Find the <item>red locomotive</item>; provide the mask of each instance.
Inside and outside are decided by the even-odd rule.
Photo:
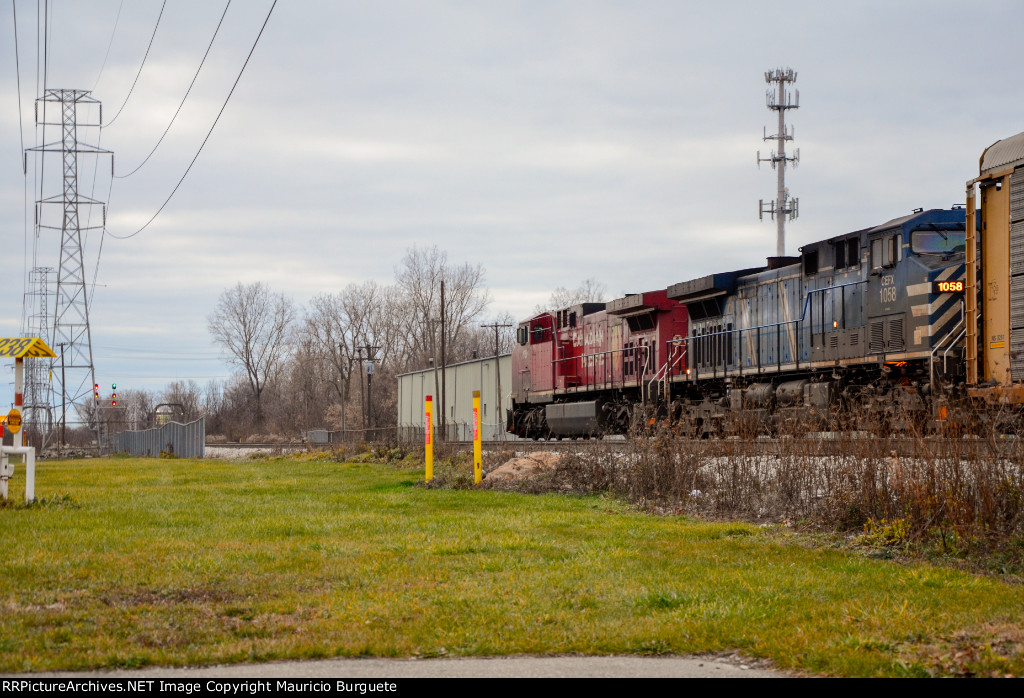
[[[689,329],[686,306],[668,298],[665,290],[625,296],[609,303],[584,303],[553,312],[541,313],[520,324],[512,357],[512,388],[513,408],[509,413],[508,430],[522,437],[579,436],[627,432],[634,406],[648,397],[653,383],[661,379],[670,371],[675,374],[686,369],[685,342],[671,342],[685,338]]]

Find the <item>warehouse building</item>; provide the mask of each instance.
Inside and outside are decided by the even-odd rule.
[[[398,421],[400,439],[412,442],[422,441],[424,437],[424,408],[426,395],[433,395],[435,435],[441,439],[441,389],[442,371],[445,378],[445,412],[448,441],[473,441],[473,392],[479,390],[481,395],[481,438],[485,441],[511,440],[515,437],[505,432],[505,414],[511,407],[511,354],[501,356],[473,360],[436,369],[432,368],[398,375]],[[499,388],[502,397],[499,404]]]

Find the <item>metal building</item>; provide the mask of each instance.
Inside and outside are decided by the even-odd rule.
[[[511,407],[511,354],[469,361],[436,369],[432,368],[398,375],[398,413],[397,418],[399,438],[413,442],[422,441],[424,434],[424,405],[426,395],[432,395],[435,407],[434,424],[436,437],[441,438],[441,404],[440,389],[442,369],[445,373],[445,400],[447,435],[448,441],[471,441],[473,437],[472,424],[472,395],[478,389],[481,395],[481,438],[486,441],[511,440],[515,437],[505,432],[505,414]],[[499,382],[502,397],[500,406],[496,398]]]

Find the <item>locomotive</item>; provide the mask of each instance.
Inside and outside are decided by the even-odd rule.
[[[953,403],[973,410],[994,404],[1020,418],[1024,404],[1024,132],[990,145],[980,159],[979,176],[967,181],[966,206],[915,211],[882,224],[804,245],[799,256],[769,258],[763,267],[717,273],[604,303],[584,303],[535,315],[519,324],[512,356],[512,408],[507,415],[507,431],[526,438],[585,437],[626,432],[637,425],[664,419],[695,436],[727,435],[746,425],[771,433],[791,423],[827,425],[838,413],[853,421],[896,429],[942,425]]]

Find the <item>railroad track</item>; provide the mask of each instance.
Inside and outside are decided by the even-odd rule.
[[[684,445],[706,457],[753,456],[834,456],[838,455],[920,457],[1009,457],[1024,454],[1024,440],[1009,438],[999,440],[892,437],[858,437],[828,435],[808,438],[712,439],[673,442],[671,449],[679,449]],[[645,447],[642,442],[624,439],[530,440],[517,440],[483,442],[483,452],[491,456],[507,452],[524,453],[550,451],[586,454],[641,452]],[[331,444],[284,443],[209,443],[205,445],[209,457],[216,454],[264,452],[285,453],[332,447]],[[445,449],[471,451],[472,442],[437,443],[434,451],[440,455]]]

